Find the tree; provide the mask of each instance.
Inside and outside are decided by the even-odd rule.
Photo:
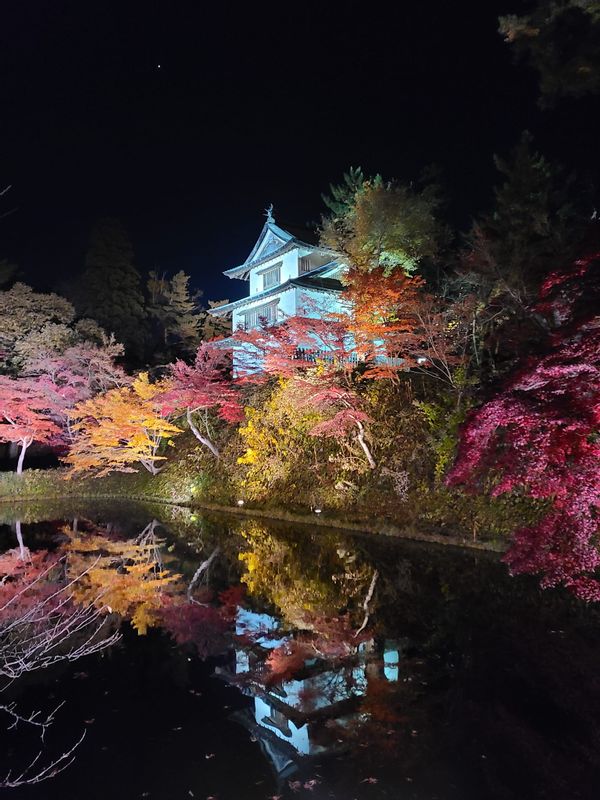
[[[179,417],[183,413],[194,436],[218,458],[220,452],[211,437],[206,413],[214,409],[219,418],[230,423],[239,422],[243,414],[237,391],[229,377],[230,359],[226,351],[209,344],[202,344],[199,348],[193,365],[178,361],[170,367],[170,378],[169,389],[159,399],[163,415]],[[201,411],[204,415],[204,432],[201,432],[193,417]]]
[[[356,364],[353,338],[349,334],[342,314],[319,317],[294,316],[276,325],[266,325],[254,330],[238,332],[235,337],[243,347],[237,351],[239,363],[239,381],[261,382],[270,374],[288,379],[286,387],[288,398],[300,412],[312,411],[314,422],[309,432],[312,436],[331,438],[341,441],[354,435],[371,468],[376,466],[367,439],[365,424],[370,419],[363,409],[361,399],[353,384],[352,372]]]
[[[150,384],[147,373],[141,373],[129,387],[116,388],[96,397],[78,404],[71,412],[74,442],[65,461],[72,467],[68,477],[91,470],[98,478],[113,471],[126,472],[136,472],[135,464],[141,463],[153,476],[161,470],[156,463],[166,458],[158,453],[162,444],[171,444],[172,438],[182,431],[163,417],[160,410],[160,397],[166,393],[169,387],[165,380]]]
[[[120,637],[106,616],[106,608],[100,605],[81,606],[73,602],[73,585],[80,576],[66,577],[65,558],[62,554],[27,550],[25,559],[20,548],[0,554],[0,694],[22,677],[61,662],[74,662],[80,658],[100,652],[116,643]],[[58,774],[73,762],[75,751],[84,738],[85,733],[60,755],[45,764],[40,753],[29,763],[0,777],[0,788],[13,788],[27,784],[37,784]],[[25,727],[38,732],[43,742],[62,702],[49,713],[44,713],[40,710],[23,713],[15,702],[0,705],[0,710],[10,721],[10,728]]]
[[[42,344],[46,351],[58,352],[71,342],[73,335],[72,324],[76,315],[73,306],[64,298],[56,294],[46,294],[34,292],[32,288],[22,283],[17,283],[8,290],[0,293],[0,369],[4,372],[14,372],[19,370],[23,362],[31,352]]]
[[[343,255],[345,261],[351,268],[368,272],[380,268],[387,274],[398,269],[408,273],[414,272],[424,260],[436,258],[447,237],[446,229],[437,219],[440,202],[438,186],[427,182],[422,187],[407,186],[395,181],[385,182],[379,175],[366,180],[359,168],[344,176],[344,184],[331,187],[332,198],[324,198],[332,213],[323,219],[321,231],[321,244]]]
[[[136,364],[142,361],[144,355],[147,316],[145,310],[141,277],[133,262],[133,250],[127,234],[121,224],[113,219],[104,219],[97,224],[92,232],[90,247],[85,260],[85,269],[73,292],[78,315],[94,319],[109,334],[113,334],[118,341],[123,343],[127,360]]]
[[[524,16],[510,15],[500,17],[499,31],[514,50],[517,57],[527,59],[539,74],[541,96],[540,101],[541,106],[552,105],[555,100],[570,96],[578,97],[590,93],[597,93],[600,89],[600,77],[598,73],[598,53],[600,46],[600,9],[596,0],[539,0],[530,13]]]
[[[114,362],[123,354],[123,346],[115,342],[113,338],[108,339],[104,336],[104,340],[100,345],[86,342],[69,347],[60,354],[38,355],[27,360],[23,369],[25,375],[31,377],[46,377],[59,393],[63,387],[71,386],[74,391],[71,405],[113,388],[123,386],[130,382],[122,367]]]
[[[195,301],[191,294],[188,286],[190,277],[180,270],[170,280],[165,276],[160,276],[155,272],[151,272],[147,283],[150,299],[148,311],[150,316],[155,321],[158,349],[165,362],[178,357],[185,358],[194,354],[200,342],[199,324],[200,320]]]
[[[74,576],[73,594],[75,601],[85,607],[91,605],[106,611],[114,612],[131,621],[132,625],[139,635],[145,635],[149,627],[159,623],[164,597],[173,590],[180,576],[165,569],[156,557],[157,549],[156,543],[136,540],[113,540],[99,533],[87,532],[80,536],[69,531],[70,539],[66,547],[67,553],[68,574]]]
[[[538,152],[533,149],[533,141],[529,132],[524,132],[518,144],[508,159],[494,158],[497,169],[504,179],[503,183],[495,189],[495,208],[473,226],[463,258],[464,269],[475,272],[483,279],[485,292],[493,298],[500,295],[507,306],[523,314],[536,297],[542,281],[553,268],[557,259],[567,260],[582,232],[582,221],[570,196],[570,180],[566,178]]]
[[[34,441],[43,444],[49,444],[58,439],[61,430],[54,420],[59,406],[58,398],[41,379],[15,379],[5,376],[0,376],[0,441],[17,443],[20,449],[17,465],[17,474],[22,474],[24,458],[27,450]]]
[[[600,327],[597,312],[600,290],[599,273],[600,255],[576,261],[570,269],[552,274],[543,285],[537,313],[548,315],[548,323],[557,326],[544,357],[529,359],[499,393],[469,417],[462,433],[458,458],[447,479],[450,484],[465,484],[473,488],[485,486],[491,479],[493,496],[513,491],[524,491],[545,504],[540,520],[534,524],[518,529],[506,558],[513,573],[529,572],[542,575],[542,587],[563,585],[583,600],[600,601],[600,582],[595,574],[600,564],[600,553],[597,544],[600,497]]]
[[[208,342],[214,339],[219,339],[230,335],[232,331],[231,320],[231,316],[223,315],[219,316],[215,316],[209,313],[209,311],[229,303],[228,299],[213,301],[209,300],[207,309],[202,307],[199,310],[199,329],[201,341]]]

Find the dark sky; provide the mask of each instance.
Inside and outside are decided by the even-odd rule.
[[[262,210],[273,201],[277,218],[299,223],[320,218],[320,193],[351,164],[409,181],[431,162],[441,166],[453,223],[462,226],[489,201],[494,175],[491,153],[509,150],[525,127],[533,131],[540,146],[553,155],[575,127],[581,142],[573,158],[585,169],[586,153],[596,146],[594,132],[580,124],[573,103],[551,113],[536,109],[536,78],[526,66],[517,67],[497,31],[497,14],[522,11],[521,0],[489,0],[394,3],[337,1],[215,3],[152,0],[24,0],[3,6],[0,22],[0,183],[14,185],[0,209],[17,206],[16,212],[0,221],[0,255],[12,255],[39,286],[58,284],[80,267],[91,220],[101,215],[118,215],[131,232],[140,269],[187,270],[208,298],[241,296],[245,285],[221,277],[221,271],[240,262],[251,248],[262,224]]]

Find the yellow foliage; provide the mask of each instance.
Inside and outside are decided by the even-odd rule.
[[[251,499],[265,499],[276,484],[282,484],[295,475],[299,477],[313,466],[315,448],[320,445],[309,432],[324,416],[309,408],[299,406],[294,400],[290,379],[279,379],[269,399],[258,408],[245,407],[246,421],[239,429],[239,434],[245,447],[244,453],[237,458],[237,463],[247,467],[243,483],[245,494]]]
[[[69,454],[65,460],[72,467],[68,477],[87,471],[95,471],[98,478],[113,471],[136,472],[135,464],[140,463],[151,472],[157,472],[156,462],[165,459],[157,453],[162,442],[170,444],[173,437],[182,431],[161,415],[157,398],[169,388],[167,382],[161,381],[151,384],[146,373],[140,373],[131,386],[114,389],[78,404],[71,413],[72,428],[75,438]]]
[[[155,544],[138,544],[134,541],[111,541],[99,535],[73,536],[65,548],[68,553],[68,574],[74,581],[72,592],[77,603],[103,608],[127,618],[140,635],[146,634],[148,627],[157,623],[157,613],[161,606],[163,593],[180,579],[179,575],[162,569],[154,560]]]

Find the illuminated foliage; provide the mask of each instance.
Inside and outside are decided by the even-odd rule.
[[[243,414],[237,391],[229,376],[230,359],[226,352],[211,344],[202,344],[197,351],[193,366],[177,360],[170,368],[170,380],[168,390],[161,396],[160,401],[163,414],[170,416],[185,414],[190,429],[196,438],[218,458],[219,451],[209,432],[206,413],[214,409],[219,418],[230,423],[239,422]],[[201,432],[193,417],[203,411],[205,432]]]
[[[158,623],[165,596],[171,591],[180,576],[165,570],[156,559],[156,543],[115,540],[95,533],[86,533],[80,536],[72,534],[67,545],[69,575],[74,578],[73,595],[75,601],[85,606],[92,605],[118,614],[130,620],[139,635],[145,634],[149,627]]]
[[[319,469],[320,460],[314,451],[315,443],[310,431],[324,418],[311,407],[301,407],[293,401],[293,392],[290,386],[290,379],[282,379],[278,381],[269,397],[257,407],[245,406],[246,422],[240,426],[239,431],[245,451],[238,459],[238,463],[246,467],[242,488],[244,495],[252,499],[266,499],[281,486],[309,489],[309,483],[315,484],[315,474],[309,475],[307,471],[307,457],[312,468]]]
[[[157,463],[166,458],[158,453],[161,443],[170,444],[174,436],[180,433],[180,429],[168,421],[161,415],[159,398],[170,388],[166,382],[149,383],[147,373],[140,373],[131,386],[110,390],[104,394],[78,404],[71,413],[74,442],[65,460],[71,467],[69,477],[83,472],[92,471],[97,478],[113,471],[136,472],[135,464],[142,464],[151,474],[157,474],[160,469]]]
[[[33,442],[46,444],[54,442],[62,431],[53,419],[58,407],[58,399],[40,379],[15,379],[0,375],[0,441],[17,443],[20,449],[16,472],[21,475],[26,451]]]
[[[445,232],[435,217],[440,204],[437,187],[430,184],[420,190],[392,182],[384,182],[380,176],[365,180],[359,170],[346,175],[344,185],[331,188],[333,198],[325,198],[332,214],[323,220],[321,239],[324,245],[341,254],[349,266],[365,273],[380,268],[386,275],[397,269],[409,273],[414,271],[424,259],[434,257],[438,254]]]
[[[596,544],[600,503],[600,445],[598,434],[600,419],[600,329],[593,302],[586,307],[593,310],[575,319],[567,311],[577,309],[577,303],[565,300],[571,293],[580,294],[582,281],[587,290],[587,300],[598,296],[598,257],[579,260],[571,270],[550,276],[543,288],[539,312],[555,310],[554,319],[563,318],[563,323],[553,335],[553,345],[544,357],[529,360],[498,395],[470,416],[464,429],[458,459],[448,478],[451,484],[466,483],[477,487],[491,471],[497,478],[493,495],[523,490],[537,499],[550,501],[550,508],[540,521],[515,532],[514,543],[506,557],[512,571],[541,574],[543,587],[564,585],[583,600],[600,600],[600,585],[595,574],[600,564],[600,553]]]

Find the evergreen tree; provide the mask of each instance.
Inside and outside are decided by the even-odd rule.
[[[508,161],[495,156],[496,167],[505,180],[495,191],[495,206],[492,212],[482,217],[474,226],[469,236],[469,245],[464,262],[482,279],[486,291],[496,296],[503,295],[510,307],[523,309],[536,296],[541,280],[562,260],[568,260],[571,251],[582,235],[583,215],[579,214],[571,198],[571,179],[564,179],[560,172],[532,147],[532,136],[526,131]]]
[[[153,325],[154,360],[166,363],[178,358],[186,358],[194,354],[200,342],[199,321],[195,299],[189,291],[189,277],[181,270],[170,279],[153,271],[149,276],[147,287],[149,295],[149,312]]]
[[[133,262],[133,251],[131,243],[123,227],[117,220],[105,219],[98,222],[92,233],[91,242],[85,261],[85,269],[75,290],[74,299],[78,314],[95,320],[110,334],[124,344],[126,360],[135,366],[143,362],[146,336],[146,315],[141,277]]]
[[[189,289],[189,276],[180,271],[171,278],[169,289],[169,334],[175,348],[181,355],[190,355],[195,353],[200,343],[200,338],[198,324],[198,316],[196,312],[196,305]]]

